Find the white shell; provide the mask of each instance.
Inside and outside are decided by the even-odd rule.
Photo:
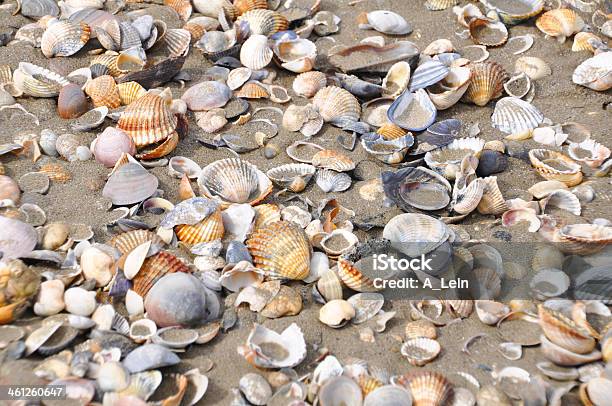
[[[255,70],[264,69],[271,61],[274,53],[268,44],[268,38],[263,35],[251,35],[241,47],[240,56],[240,60],[243,65],[250,69]]]
[[[514,135],[527,133],[538,127],[544,120],[544,116],[536,107],[529,103],[515,97],[506,97],[499,100],[496,104],[494,112],[491,118],[493,127],[498,129],[504,133]]]
[[[367,13],[367,18],[368,24],[359,24],[359,29],[373,29],[384,34],[397,35],[404,35],[411,32],[412,28],[408,22],[403,17],[396,13],[385,10],[376,10]]]
[[[584,86],[597,91],[605,91],[612,88],[612,51],[597,54],[593,57],[588,59],[578,66],[572,75],[572,79],[574,83]]]

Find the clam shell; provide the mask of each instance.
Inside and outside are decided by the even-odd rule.
[[[236,0],[233,4],[238,14],[239,15],[243,14],[251,10],[258,9],[268,9],[268,4],[266,0]]]
[[[568,153],[571,158],[579,162],[584,162],[588,166],[592,168],[596,168],[602,165],[602,163],[610,157],[610,149],[603,145],[591,139],[589,139],[579,143],[570,143],[568,149]]]
[[[138,294],[142,297],[145,297],[151,288],[165,275],[179,272],[190,273],[190,270],[183,262],[173,255],[167,252],[162,251],[147,258],[144,262],[137,275],[132,279],[134,292]]]
[[[447,178],[451,180],[455,178],[460,169],[461,162],[466,156],[473,155],[478,155],[484,146],[485,141],[479,138],[460,138],[455,140],[446,146],[437,150],[427,152],[425,156],[425,162],[431,169]]]
[[[561,182],[570,187],[579,184],[582,180],[582,176],[581,167],[568,157],[560,153],[544,149],[534,149],[529,152],[529,157],[532,165],[541,176],[549,180],[556,180]]]
[[[407,323],[405,329],[405,335],[408,340],[420,337],[431,339],[437,339],[437,334],[435,325],[431,322],[427,320],[423,319],[418,320],[412,321]]]
[[[251,68],[245,67],[240,67],[231,71],[228,76],[227,80],[227,84],[230,89],[235,90],[239,88],[244,84],[251,78],[252,72]]]
[[[351,187],[352,181],[349,175],[345,173],[339,172],[334,171],[329,169],[320,169],[317,175],[316,182],[320,189],[326,193],[331,192],[341,192],[346,190]]]
[[[331,300],[321,307],[319,313],[319,321],[328,326],[334,328],[338,328],[343,326],[356,315],[355,310],[352,304],[344,300],[338,299],[336,300]]]
[[[272,181],[280,187],[289,189],[290,191],[298,193],[304,190],[304,189],[317,170],[314,166],[306,164],[288,164],[270,169],[266,174]]]
[[[383,45],[368,43],[351,46],[334,48],[330,53],[329,58],[330,63],[344,72],[367,71],[380,71],[386,74],[389,68],[384,67],[388,64],[404,60],[413,61],[418,58],[419,51],[415,44],[409,41],[398,41],[388,45]]]
[[[437,405],[442,405],[451,396],[452,390],[452,386],[444,376],[438,372],[426,371],[413,371],[396,378],[395,383],[410,390],[412,397],[414,406]]]
[[[145,345],[138,347],[127,355],[123,361],[123,364],[130,373],[135,373],[162,367],[174,365],[180,363],[180,358],[170,350],[158,344],[145,344]]]
[[[513,76],[504,84],[504,88],[507,94],[514,97],[521,98],[525,96],[530,90],[532,86],[531,79],[523,72]]]
[[[268,36],[281,31],[287,30],[289,25],[288,20],[281,14],[272,10],[262,9],[254,9],[240,15],[236,21],[239,23],[243,21],[247,22],[249,26],[251,34]]]
[[[379,406],[395,404],[399,405],[412,404],[411,394],[406,390],[396,386],[388,385],[384,385],[373,390],[366,395],[363,405],[366,406]],[[438,2],[441,0],[430,0],[430,2]]]
[[[427,0],[425,4],[425,7],[429,10],[435,11],[444,10],[452,6],[455,6],[458,2],[458,0]]]
[[[169,159],[168,169],[171,174],[172,175],[177,178],[181,178],[184,174],[190,179],[195,179],[200,175],[201,169],[197,163],[190,159],[186,157],[179,156],[175,156]]]
[[[390,122],[394,123],[400,127],[410,131],[422,131],[431,125],[435,120],[437,113],[436,108],[428,96],[425,90],[420,89],[413,93],[406,91],[394,101],[387,111],[387,116]]]
[[[97,162],[101,163],[109,168],[114,166],[124,153],[132,155],[135,154],[136,150],[134,143],[130,137],[125,132],[108,126],[96,139],[93,151]]]
[[[114,79],[109,75],[102,75],[87,83],[85,90],[86,94],[91,97],[94,104],[97,107],[105,106],[111,109],[117,108],[121,105],[121,101],[118,89]]]
[[[566,38],[582,30],[585,24],[581,17],[573,10],[565,8],[560,8],[548,11],[540,16],[536,21],[536,25],[538,29],[550,37],[556,37],[559,42],[563,43]]]
[[[342,299],[342,283],[340,278],[335,271],[331,269],[322,274],[317,282],[316,286],[318,293],[322,296],[324,300],[329,301],[338,299]]]
[[[303,141],[297,141],[292,144],[286,149],[287,155],[296,161],[303,163],[307,163],[311,164],[313,158],[316,154],[325,149],[317,144]]]
[[[388,140],[376,133],[363,134],[361,143],[364,149],[369,153],[373,155],[378,159],[389,164],[395,164],[401,162],[404,158],[407,151],[414,143],[414,137],[410,134],[406,134],[403,136],[392,140]]]
[[[472,74],[470,68],[466,67],[451,67],[448,75],[441,81],[437,84],[427,89],[428,95],[432,102],[438,110],[444,110],[449,108],[456,104],[460,100],[467,90],[469,86]]]
[[[123,205],[136,203],[142,201],[153,194],[157,190],[158,180],[155,176],[151,174],[138,163],[129,162],[118,168],[111,176],[108,180],[103,190],[103,196],[110,198],[115,205]]]
[[[58,101],[58,112],[60,116],[65,119],[69,119],[76,118],[87,112],[88,108],[87,100],[85,94],[78,85],[72,84],[68,84],[60,90]]]
[[[383,188],[386,195],[404,211],[411,211],[412,207],[424,210],[437,210],[446,207],[450,201],[450,193],[452,188],[449,182],[443,177],[435,172],[423,167],[416,168],[406,168],[394,173],[390,172],[383,172],[382,177]]]
[[[158,330],[152,337],[152,342],[155,344],[159,344],[172,349],[182,349],[192,344],[198,339],[199,335],[196,330],[188,329],[177,327],[166,327]]]
[[[552,74],[552,70],[549,64],[545,61],[540,58],[536,57],[523,56],[517,59],[515,63],[515,73],[525,73],[530,79],[534,80],[538,80],[551,75]]]
[[[117,86],[121,102],[122,105],[127,106],[139,98],[143,96],[147,93],[145,89],[138,83],[133,81],[118,84]]]
[[[402,344],[400,352],[408,361],[411,365],[418,366],[422,366],[430,362],[437,357],[441,350],[440,344],[435,340],[424,337],[417,337],[407,340]]]
[[[339,172],[344,172],[352,170],[355,168],[355,164],[351,158],[339,152],[333,150],[329,150],[323,149],[315,154],[312,158],[312,165],[319,168],[328,169],[333,170]]]
[[[390,220],[384,228],[383,233],[383,237],[391,241],[392,246],[409,257],[416,257],[431,252],[442,244],[448,239],[450,231],[446,225],[440,221],[424,214],[410,213],[404,213],[396,216]]]
[[[467,186],[462,189],[455,189],[453,201],[453,210],[460,214],[469,214],[477,207],[481,200],[485,187],[484,182],[480,179],[476,179]]]
[[[292,86],[294,92],[298,95],[303,97],[310,98],[314,96],[317,92],[325,87],[327,83],[327,79],[325,74],[321,72],[315,71],[300,73],[294,80]]]
[[[137,147],[147,146],[167,139],[177,128],[178,120],[170,110],[164,98],[158,95],[152,93],[148,93],[135,101],[127,107],[121,115],[116,127],[127,133],[133,140]]]
[[[546,213],[546,207],[553,207],[561,209],[568,211],[577,216],[580,216],[581,210],[581,205],[579,199],[570,191],[561,189],[553,192],[540,202],[540,206],[543,213]]]
[[[394,64],[389,70],[389,71],[383,80],[382,85],[384,89],[384,95],[392,97],[396,97],[406,90],[410,81],[411,71],[410,65],[405,60]]]
[[[306,345],[302,332],[297,324],[293,323],[280,334],[256,323],[254,327],[247,339],[246,345],[239,347],[238,350],[239,354],[245,356],[250,363],[261,368],[290,368],[295,366],[302,362],[306,356]]]
[[[186,102],[189,109],[193,111],[206,111],[225,106],[231,97],[231,91],[226,84],[215,81],[206,81],[197,84],[189,88],[183,95],[181,99]]]
[[[496,103],[494,112],[491,118],[493,127],[498,129],[504,133],[516,136],[521,134],[530,133],[542,123],[544,118],[543,114],[533,105],[516,97],[506,97],[501,99]]]
[[[565,349],[574,353],[581,354],[589,353],[595,349],[596,342],[594,338],[590,336],[588,332],[575,324],[573,321],[567,318],[562,314],[551,309],[547,308],[543,305],[538,305],[539,322],[546,337],[553,343]]]
[[[502,0],[480,0],[489,9],[495,10],[503,22],[507,24],[516,24],[539,14],[543,10],[545,1],[541,0],[520,0],[511,5]]]
[[[49,70],[33,64],[25,62],[20,62],[18,67],[13,74],[13,79],[15,87],[24,93],[31,96],[38,97],[54,97],[58,95],[62,87],[69,83],[65,78],[58,74]]]
[[[390,35],[405,35],[412,32],[412,26],[400,15],[391,11],[385,10],[376,10],[366,13],[368,14],[358,16],[358,25],[360,29],[373,29],[379,32]]]
[[[275,54],[281,62],[281,66],[286,69],[293,72],[298,73],[306,72],[312,70],[314,67],[317,54],[317,47],[313,42],[307,39],[294,39],[296,40],[280,41],[275,44],[274,49]]]
[[[566,292],[570,284],[570,279],[564,272],[557,269],[542,269],[532,279],[530,282],[530,287],[536,297],[536,298],[545,300],[547,298],[559,296]]]
[[[595,50],[593,43],[601,42],[601,39],[596,35],[592,33],[588,32],[580,32],[575,35],[574,40],[572,47],[572,51],[577,52],[583,51],[587,51],[594,52]]]
[[[612,88],[612,71],[610,66],[612,59],[612,52],[609,51],[598,54],[593,57],[588,59],[578,66],[572,75],[572,79],[574,83],[584,86],[597,91],[605,91]]]
[[[482,214],[488,214],[499,215],[508,210],[508,205],[507,205],[497,182],[497,177],[496,176],[483,178],[484,188],[483,194],[477,207],[478,212]]]
[[[595,350],[587,354],[580,354],[574,353],[558,345],[553,343],[544,335],[540,336],[541,346],[541,350],[544,356],[555,364],[563,366],[575,366],[600,360],[602,355],[600,351]]]
[[[262,201],[272,190],[272,184],[269,178],[255,166],[245,161],[233,158],[226,159],[217,161],[205,167],[198,178],[198,184],[201,193],[207,197],[217,200],[223,208],[232,203],[247,203],[254,205]]]
[[[329,122],[336,123],[343,119],[348,119],[354,121],[358,121],[361,113],[361,107],[358,100],[350,93],[346,90],[335,86],[328,86],[318,91],[314,97],[313,102],[314,106],[318,108],[319,113],[325,122]]]
[[[469,30],[470,36],[475,43],[481,45],[494,47],[503,45],[508,39],[508,31],[506,27],[502,22],[493,20],[486,18],[473,18],[469,24]]]
[[[60,10],[55,2],[51,0],[24,0],[19,3],[19,7],[18,12],[20,12],[23,16],[37,19],[46,16],[59,16]]]
[[[107,106],[102,106],[93,109],[87,112],[71,123],[71,128],[75,131],[81,132],[91,130],[101,125],[108,114],[109,111]]]
[[[40,346],[42,346],[62,325],[62,321],[54,321],[48,320],[47,322],[43,322],[43,325],[38,328],[28,335],[25,341],[25,354],[26,356],[31,354],[38,350]]]
[[[299,226],[291,222],[281,221],[271,224],[254,232],[246,243],[253,260],[253,264],[264,271],[269,277],[302,280],[308,276],[310,260],[310,245],[304,232]]]
[[[434,84],[445,78],[450,72],[448,67],[442,62],[435,60],[428,60],[421,64],[415,69],[410,78],[409,89],[410,92],[414,92]]]
[[[234,95],[237,97],[247,99],[266,99],[270,97],[270,93],[265,86],[259,82],[254,81],[250,81],[243,85],[241,89]]]
[[[247,400],[254,405],[266,405],[272,396],[272,388],[266,379],[261,375],[254,373],[249,373],[241,377],[239,384],[240,391],[244,394]]]
[[[43,54],[48,58],[59,56],[70,56],[76,53],[86,44],[90,37],[91,31],[89,26],[84,23],[74,23],[67,21],[61,21],[49,26],[43,34],[41,41],[41,49]]]
[[[503,89],[503,85],[509,76],[504,69],[498,64],[494,62],[477,62],[469,65],[471,72],[471,81],[463,98],[479,106],[485,106],[491,100],[501,96]]]
[[[246,67],[253,70],[257,70],[265,68],[272,60],[274,54],[268,43],[268,38],[264,35],[258,35],[256,34],[249,37],[241,47],[240,56],[240,62]]]
[[[41,346],[38,347],[37,352],[44,356],[48,356],[59,352],[70,345],[76,338],[80,331],[70,326],[61,325]]]

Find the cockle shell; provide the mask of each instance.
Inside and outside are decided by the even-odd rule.
[[[157,188],[158,184],[157,178],[137,163],[130,162],[121,166],[112,174],[103,190],[103,195],[112,199],[113,204],[120,205],[130,204],[142,201],[153,194]]]
[[[370,12],[361,14],[357,18],[358,25],[360,29],[373,29],[379,32],[390,35],[404,35],[409,34],[412,30],[412,26],[400,15],[391,11],[383,10],[376,10]]]
[[[227,81],[228,86],[231,90],[235,90],[239,88],[244,84],[251,78],[252,74],[252,70],[247,67],[240,67],[231,71],[228,76]]]
[[[359,101],[351,93],[344,89],[333,86],[328,86],[318,91],[314,97],[313,102],[314,106],[319,109],[319,113],[325,122],[338,122],[343,119],[347,119],[355,121],[359,120],[361,112],[361,107]]]
[[[437,357],[441,350],[441,346],[436,340],[424,337],[417,337],[405,341],[401,347],[401,353],[408,361],[411,365],[418,366],[422,366],[430,362]]]
[[[551,342],[545,335],[540,336],[542,354],[548,359],[554,363],[563,366],[576,366],[600,360],[602,356],[601,352],[595,350],[587,354],[577,354]]]
[[[117,86],[121,102],[121,104],[127,106],[139,98],[143,96],[147,93],[145,89],[138,83],[133,81],[118,84]]]
[[[250,81],[243,85],[241,89],[235,94],[236,97],[246,99],[266,99],[270,97],[270,93],[266,87],[262,83],[255,81]]]
[[[435,85],[428,88],[427,91],[432,102],[438,110],[444,110],[450,108],[460,100],[467,90],[470,83],[472,73],[470,67],[451,67],[450,71],[446,77]]]
[[[233,203],[247,203],[254,205],[265,199],[272,190],[272,183],[269,178],[254,165],[236,158],[229,158],[213,162],[205,167],[198,178],[198,184],[201,194],[209,198],[217,200],[222,207],[226,207]]]
[[[583,51],[587,51],[594,52],[595,50],[593,43],[601,42],[601,39],[596,35],[590,32],[580,32],[575,35],[574,40],[572,47],[572,51],[577,52]]]
[[[473,138],[469,137],[456,139],[446,146],[439,149],[427,152],[425,156],[425,162],[431,169],[450,180],[454,180],[460,170],[461,162],[466,156],[473,155],[478,156],[484,147],[485,141],[479,138]]]
[[[269,277],[301,280],[308,277],[311,251],[307,236],[299,226],[292,222],[280,221],[271,224],[254,232],[246,242],[246,244],[253,259],[253,264],[264,271]]]
[[[104,75],[98,77],[87,83],[84,91],[91,97],[93,102],[96,107],[105,106],[111,109],[117,108],[121,105],[121,101],[118,89],[114,79],[109,75]]]
[[[550,37],[555,37],[561,43],[565,42],[566,38],[582,30],[585,24],[581,17],[573,10],[565,8],[560,8],[548,11],[540,16],[536,21],[536,25],[538,29]]]
[[[287,19],[281,14],[272,10],[262,9],[254,9],[247,12],[238,17],[237,22],[248,22],[251,34],[269,36],[280,31],[288,30],[289,23]]]
[[[323,72],[313,71],[301,73],[294,79],[292,87],[294,92],[298,95],[303,97],[310,98],[314,96],[317,92],[325,87],[327,83],[327,77]]]
[[[245,345],[238,347],[238,353],[244,357],[249,363],[260,368],[291,368],[299,364],[306,356],[306,345],[302,332],[297,324],[293,323],[280,334],[256,323],[248,337]]]
[[[113,51],[107,51],[106,53],[99,55],[95,56],[91,61],[89,67],[91,74],[93,78],[104,75],[110,75],[117,78],[121,73],[117,65],[117,61],[119,54]]]
[[[428,215],[415,213],[406,213],[395,216],[388,222],[383,231],[383,237],[390,240],[393,247],[410,257],[417,257],[422,254],[426,254],[432,251],[441,245],[448,239],[450,231],[446,225],[440,221]]]
[[[580,354],[585,354],[591,352],[595,348],[596,340],[585,330],[576,325],[573,321],[567,318],[562,314],[545,307],[544,305],[538,305],[539,322],[546,337],[552,342],[564,348],[569,351]]]
[[[568,153],[571,158],[579,162],[584,162],[588,166],[592,168],[598,168],[604,161],[610,157],[610,149],[603,145],[591,139],[589,139],[579,143],[570,143],[568,149]]]
[[[253,70],[257,70],[265,68],[272,60],[274,53],[268,43],[268,38],[264,35],[251,35],[241,47],[240,56],[240,62],[246,67]]]
[[[448,380],[441,374],[437,372],[427,371],[413,371],[395,378],[395,384],[408,388],[411,393],[413,401],[413,405],[418,406],[424,406],[443,405],[452,393],[452,386]]]
[[[552,74],[552,70],[550,66],[547,62],[542,59],[537,57],[524,56],[517,59],[515,63],[515,73],[524,73],[528,76],[533,80],[538,80],[551,75]]]
[[[513,4],[509,4],[502,0],[480,0],[489,9],[495,10],[503,22],[507,24],[516,24],[539,14],[544,7],[544,0],[520,0]]]
[[[345,300],[336,299],[328,302],[322,307],[320,308],[319,315],[319,321],[330,327],[337,328],[344,326],[348,321],[355,317],[355,310],[352,304]]]
[[[351,177],[347,174],[342,172],[338,172],[328,169],[320,169],[317,175],[316,182],[319,187],[326,193],[331,192],[341,192],[347,190],[351,186],[352,182]]]
[[[344,172],[352,170],[355,168],[355,164],[353,160],[349,157],[339,152],[332,150],[328,150],[324,149],[316,153],[312,158],[311,162],[315,167],[334,170],[338,172]]]
[[[122,114],[117,124],[117,128],[124,131],[131,137],[137,147],[147,146],[171,138],[177,127],[178,121],[176,117],[170,110],[168,104],[164,98],[153,93],[149,93],[144,96],[139,98],[127,107]]]
[[[523,137],[525,133],[528,135],[543,122],[544,117],[542,113],[532,104],[515,97],[506,97],[501,99],[496,103],[494,112],[491,118],[493,127],[513,137]]]
[[[185,24],[182,28],[190,32],[191,36],[192,42],[198,42],[205,32],[209,31],[213,31],[219,28],[219,22],[215,19],[210,17],[204,16],[197,16],[199,17],[194,17],[189,20]]]
[[[445,78],[449,72],[449,68],[443,63],[436,60],[430,59],[421,64],[415,69],[410,78],[409,89],[410,92],[414,92],[417,90],[427,87],[436,83]]]
[[[62,87],[70,83],[65,78],[58,74],[49,70],[33,64],[25,62],[20,62],[18,67],[13,74],[13,80],[15,87],[25,94],[36,97],[54,97],[58,95]]]
[[[386,75],[388,64],[403,60],[415,62],[418,59],[419,51],[415,44],[409,41],[398,41],[389,45],[368,43],[360,44],[352,46],[334,48],[329,56],[330,63],[344,72],[367,71],[382,71]]]
[[[488,18],[473,18],[469,24],[469,32],[472,39],[476,44],[493,47],[503,45],[508,39],[508,31],[505,25],[501,22],[492,20]]]
[[[93,150],[97,162],[101,163],[108,168],[113,167],[119,159],[125,153],[133,156],[136,152],[135,144],[132,139],[124,131],[111,127],[107,127],[96,139]]]
[[[501,96],[503,89],[503,83],[507,80],[508,76],[507,72],[498,64],[494,62],[480,62],[471,64],[469,66],[471,70],[471,80],[464,97],[467,100],[479,106],[485,106],[491,100]]]
[[[409,131],[422,131],[431,125],[435,120],[437,114],[437,110],[424,89],[418,89],[415,93],[411,93],[407,90],[402,95],[398,97],[388,109],[387,114],[389,121]]]
[[[612,70],[611,66],[612,60],[612,52],[609,51],[598,54],[593,57],[588,59],[578,66],[572,75],[572,79],[574,83],[584,86],[597,91],[605,91],[612,88]]]
[[[222,238],[225,232],[222,219],[221,212],[218,210],[211,215],[194,225],[182,224],[175,226],[175,232],[179,240],[189,245],[213,241]]]
[[[58,101],[58,112],[60,116],[65,119],[77,118],[89,110],[85,94],[78,85],[72,84],[68,84],[60,90]]]
[[[366,406],[381,406],[393,404],[399,405],[412,404],[412,400],[410,392],[400,387],[389,385],[384,385],[373,390],[366,395],[363,405]],[[439,2],[442,0],[430,0],[430,2]],[[456,0],[450,0],[454,2]]]
[[[290,191],[298,193],[304,190],[304,189],[316,171],[315,166],[299,163],[301,164],[288,164],[270,169],[266,174],[274,183],[283,188],[289,189]]]
[[[90,37],[91,31],[90,27],[84,23],[74,23],[67,21],[61,21],[49,26],[45,31],[41,40],[41,49],[43,54],[48,58],[56,56],[70,56],[76,53],[86,44]]]
[[[482,214],[491,214],[498,215],[508,210],[508,207],[497,182],[497,177],[493,176],[484,178],[483,177],[484,189],[482,197],[477,207],[478,212]]]
[[[275,44],[274,49],[274,53],[281,62],[282,67],[290,71],[297,73],[307,72],[313,69],[317,55],[317,47],[313,42],[307,39],[295,39],[297,40],[280,41]]]
[[[266,0],[236,0],[233,4],[238,14],[239,15],[243,14],[251,10],[258,9],[267,9],[268,5]]]
[[[172,254],[162,251],[159,253],[147,258],[144,262],[136,276],[132,279],[133,283],[133,290],[141,296],[146,298],[146,295],[159,279],[168,274],[179,272],[189,273],[190,269],[185,264]]]
[[[582,180],[582,173],[580,165],[561,153],[544,149],[534,149],[529,152],[529,157],[532,165],[539,174],[548,180],[556,180],[562,182],[569,187],[578,185]]]

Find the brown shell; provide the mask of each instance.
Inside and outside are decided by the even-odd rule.
[[[140,245],[148,241],[152,241],[152,244],[163,244],[161,238],[153,232],[147,230],[139,229],[122,233],[112,238],[108,244],[113,247],[117,248],[122,255],[127,254]]]
[[[192,6],[190,0],[164,0],[164,5],[168,6],[177,12],[182,21],[186,21],[189,19],[192,13]]]
[[[177,131],[173,131],[165,140],[165,141],[158,145],[154,148],[138,154],[137,153],[136,158],[141,159],[148,160],[160,158],[167,155],[173,151],[177,147],[179,140],[179,136]]]
[[[595,348],[596,342],[594,338],[589,335],[589,332],[579,327],[571,320],[560,313],[556,312],[541,305],[538,305],[539,322],[543,332],[550,341],[572,352],[580,354],[585,354],[591,352]]]
[[[244,84],[240,90],[235,94],[236,97],[250,99],[259,99],[263,98],[266,99],[270,97],[270,94],[266,88],[260,84],[255,82],[249,82]]]
[[[452,392],[452,385],[441,373],[430,371],[411,371],[397,378],[396,383],[409,389],[412,394],[413,402],[413,406],[441,406],[445,404]]]
[[[361,374],[358,379],[358,383],[362,391],[364,398],[371,392],[380,387],[384,386],[383,382],[376,378],[365,374]]]
[[[435,325],[431,322],[425,319],[420,319],[414,321],[408,322],[405,327],[405,333],[406,339],[410,339],[419,337],[423,337],[431,339],[437,339],[437,334]]]
[[[218,209],[217,211],[202,221],[194,225],[183,224],[175,226],[175,232],[179,240],[187,244],[195,244],[217,240],[222,238],[224,234],[224,229],[221,212]]]
[[[91,98],[96,107],[105,106],[111,109],[115,109],[121,105],[121,101],[116,83],[112,76],[108,75],[102,75],[90,81],[86,86],[85,91]]]
[[[177,129],[178,120],[169,108],[167,101],[160,96],[152,93],[149,93],[138,99],[128,106],[120,117],[117,127],[121,129],[131,136],[137,147],[150,145],[164,140]]]
[[[380,127],[376,132],[381,135],[385,140],[391,140],[396,139],[402,137],[407,134],[407,131],[400,127],[392,123],[387,123]]]
[[[336,151],[332,150],[322,150],[315,154],[312,159],[312,165],[313,165],[319,168],[330,169],[335,171],[342,172],[353,170],[355,168],[355,164],[353,160],[348,156]]]
[[[147,93],[146,89],[143,88],[139,83],[132,81],[129,82],[121,83],[117,85],[121,102],[121,104],[126,106],[130,104]]]
[[[374,281],[363,274],[352,262],[345,258],[341,257],[338,260],[338,275],[341,279],[343,283],[351,289],[360,292],[376,292],[382,290],[374,286]]]
[[[249,24],[251,34],[259,34],[268,36],[280,31],[284,31],[288,29],[289,23],[286,17],[279,13],[271,10],[263,9],[256,9],[247,12],[238,17],[237,22],[243,21],[247,21]]]
[[[167,252],[162,251],[146,259],[137,275],[133,279],[133,290],[144,298],[148,292],[157,281],[166,274],[180,272],[190,273],[191,271],[188,266],[175,256]]]
[[[89,66],[93,76],[97,77],[104,75],[110,75],[114,77],[120,76],[122,72],[118,69],[117,64],[117,60],[119,55],[114,52],[110,51],[103,54],[95,56],[91,61]]]
[[[66,168],[59,164],[49,163],[50,164],[45,164],[41,166],[38,172],[45,173],[51,180],[56,182],[63,183],[70,181],[72,178],[71,173]]]
[[[238,15],[241,15],[249,11],[257,9],[268,9],[267,0],[235,0],[233,4],[237,11]]]
[[[309,272],[311,249],[308,238],[303,230],[295,222],[279,221],[271,224],[254,232],[246,242],[249,251],[253,258],[253,264],[258,268],[264,270],[269,277],[287,279],[302,280],[308,276]]]
[[[509,78],[508,73],[504,70],[502,66],[494,62],[480,62],[469,65],[472,73],[470,83],[465,94],[465,99],[479,106],[485,106],[491,100],[498,98],[502,95],[504,82]]]
[[[262,204],[254,207],[255,213],[256,211],[255,221],[253,225],[253,230],[256,231],[261,228],[268,226],[270,224],[281,220],[281,210],[277,205],[273,204]]]

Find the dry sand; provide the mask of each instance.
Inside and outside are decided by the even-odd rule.
[[[182,355],[182,364],[168,371],[182,371],[206,365],[210,359],[215,365],[207,374],[211,380],[209,390],[201,404],[230,404],[232,386],[236,387],[241,376],[255,370],[236,353],[236,347],[245,341],[253,322],[263,322],[267,327],[279,330],[295,321],[304,331],[308,345],[308,357],[297,369],[300,375],[311,371],[317,348],[325,347],[343,361],[356,356],[397,375],[413,369],[400,355],[397,336],[402,336],[405,323],[410,317],[409,304],[404,301],[387,302],[384,309],[398,312],[384,333],[377,335],[375,344],[359,342],[358,327],[350,325],[338,330],[327,328],[317,321],[319,305],[313,304],[308,287],[302,287],[305,309],[297,316],[274,320],[258,320],[257,315],[243,309],[238,310],[239,320],[233,329],[205,345],[192,347]],[[550,63],[554,74],[537,82],[534,104],[555,123],[577,121],[589,127],[595,140],[609,144],[611,113],[603,107],[611,100],[609,92],[599,93],[572,84],[571,75],[576,66],[590,55],[583,52],[572,52],[570,43],[560,44],[554,40],[546,40],[531,21],[509,28],[511,36],[533,34],[536,39],[534,46],[524,55],[537,56]],[[106,209],[100,192],[108,171],[93,160],[88,162],[62,163],[74,176],[67,184],[53,184],[48,194],[23,196],[23,201],[37,204],[44,208],[50,221],[81,222],[94,226],[96,241],[105,241],[110,237],[103,225],[114,217]],[[430,13],[419,0],[366,0],[354,6],[347,6],[348,0],[323,0],[321,9],[333,12],[342,18],[341,31],[333,37],[340,43],[353,44],[377,32],[358,30],[354,17],[361,11],[388,9],[403,15],[413,26],[414,32],[406,37],[422,49],[434,39],[449,38],[458,49],[473,44],[454,35],[460,28],[450,10]],[[527,348],[519,361],[511,362],[502,357],[488,340],[476,343],[470,357],[461,351],[464,340],[480,332],[495,336],[497,331],[472,318],[438,330],[443,351],[438,359],[424,368],[441,371],[458,385],[472,389],[455,371],[469,372],[478,378],[482,385],[492,382],[490,372],[493,368],[510,365],[522,367],[532,373],[536,372],[535,363],[543,359],[538,348]],[[40,119],[39,128],[22,116],[9,119],[3,116],[0,131],[0,143],[11,141],[14,136],[50,128],[60,134],[68,131],[68,123],[57,116],[55,99],[24,98],[19,101]],[[20,60],[50,67],[63,74],[87,65],[90,58],[83,50],[75,57],[46,60],[39,50],[26,45],[0,47],[0,61],[16,68]],[[478,122],[485,140],[500,140],[504,135],[491,127],[490,118],[494,104],[483,107],[461,104],[439,113],[438,119],[459,118],[466,128]],[[525,197],[527,188],[540,180],[527,162],[511,158],[509,169],[498,176],[499,184],[506,198]],[[190,157],[203,166],[215,160],[231,156],[227,151],[206,149],[195,140],[202,132],[190,116],[190,135],[182,140],[173,154]],[[367,202],[361,199],[355,185],[346,192],[332,194],[343,204],[355,210],[359,220],[376,214],[386,221],[401,211],[382,207],[382,202]],[[598,217],[610,217],[610,201],[612,193],[608,178],[589,178],[597,194],[595,201],[584,206],[583,217],[588,221]],[[492,218],[473,214],[461,225],[472,237],[499,242],[493,235],[504,228]],[[211,65],[195,48],[190,53],[184,68],[192,77],[193,85]],[[2,365],[2,374],[7,382],[24,382],[34,379],[23,365],[31,365],[32,361],[20,361],[14,366]],[[260,149],[240,156],[265,170],[291,161],[285,153],[266,161]],[[178,181],[169,176],[165,168],[156,168],[151,171],[157,176],[168,200],[176,202]],[[17,178],[34,168],[30,161],[4,155],[2,159],[10,176]],[[322,146],[341,150],[335,138],[343,131],[327,125],[313,140]],[[503,47],[490,50],[490,60],[500,63],[511,73],[517,57]],[[161,6],[131,5],[129,7],[150,7],[147,11],[158,17],[163,17],[170,27],[180,27],[177,18]],[[530,242],[536,237],[521,226],[506,230],[515,242]],[[27,19],[1,12],[0,27],[18,27],[26,23]],[[273,141],[284,147],[301,138],[299,134],[287,132],[281,128],[279,134]],[[327,196],[311,183],[303,194],[314,202]],[[280,71],[276,82],[290,88],[293,76]],[[370,159],[359,145],[351,155],[356,162]],[[77,134],[83,144],[88,145],[99,131]],[[377,176],[383,165],[374,163],[368,173],[370,179]],[[176,82],[169,86],[176,98],[184,92]],[[533,141],[522,143],[526,150],[537,146]],[[56,160],[44,156],[38,164]],[[373,229],[368,235],[376,236],[382,229]],[[501,252],[510,259],[516,252]],[[304,104],[304,99],[294,98],[295,103]],[[154,397],[159,398],[167,391],[161,390]],[[255,102],[253,108],[266,104]],[[153,54],[164,54],[161,49]]]

